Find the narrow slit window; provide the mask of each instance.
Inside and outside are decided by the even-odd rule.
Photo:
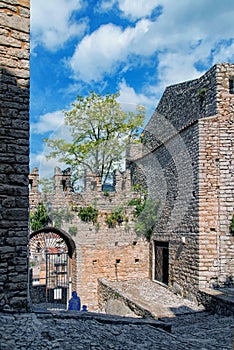
[[[234,94],[234,77],[233,77],[229,79],[229,90],[230,94]]]

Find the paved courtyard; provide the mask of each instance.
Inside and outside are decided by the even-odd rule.
[[[120,350],[199,350],[233,350],[232,344],[234,327],[234,316],[227,317],[208,313],[191,302],[173,294],[163,287],[146,280],[141,283],[137,281],[111,284],[117,290],[143,306],[153,314],[158,315],[159,321],[151,318],[127,317],[97,313],[79,313],[62,311],[52,312],[46,311],[23,314],[11,313],[0,313],[0,350],[48,350],[52,349],[63,350],[107,350],[111,349]]]
[[[193,350],[197,349],[202,350],[231,350],[234,322],[234,317],[223,317],[211,315],[203,312],[192,315],[179,316],[173,319],[171,333],[160,328],[156,328],[150,323],[144,322],[138,319],[113,317],[92,313],[72,315],[67,313],[55,314],[0,314],[0,350],[45,350],[49,349],[66,350],[76,350],[80,349],[89,350],[107,350],[111,349],[122,350],[142,350],[146,349],[155,350],[174,350],[176,349]]]

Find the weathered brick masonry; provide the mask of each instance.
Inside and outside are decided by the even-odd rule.
[[[233,173],[234,155],[234,118],[233,114],[234,106],[234,96],[229,86],[234,77],[234,65],[224,63],[215,66],[199,79],[171,86],[166,89],[155,112],[145,130],[144,146],[144,156],[137,161],[144,174],[144,181],[150,190],[151,195],[161,203],[158,221],[152,241],[152,251],[154,246],[154,241],[165,242],[169,244],[169,278],[168,283],[171,288],[187,297],[194,298],[199,288],[232,285],[234,270],[233,258],[234,252],[234,238],[230,233],[230,224],[234,209],[234,177]],[[152,278],[154,279],[155,260],[153,250],[152,271]]]
[[[27,304],[27,287],[28,263],[27,259],[28,227],[28,196],[29,132],[29,15],[29,0],[0,0],[0,7],[0,130],[0,253],[0,310],[7,308],[26,310]]]
[[[54,211],[63,209],[68,210],[73,214],[73,218],[68,222],[63,221],[61,228],[69,235],[70,227],[76,228],[76,233],[71,236],[76,248],[71,263],[72,268],[70,274],[73,290],[77,290],[81,299],[82,303],[88,305],[89,310],[94,311],[98,311],[98,278],[105,278],[116,281],[132,279],[133,278],[149,278],[149,243],[143,238],[136,235],[134,228],[133,213],[132,215],[133,207],[128,206],[129,200],[135,197],[137,193],[131,192],[130,174],[128,170],[123,174],[116,174],[116,181],[115,192],[111,192],[107,195],[102,189],[100,178],[94,176],[88,175],[86,179],[86,191],[82,193],[77,193],[71,192],[67,186],[70,182],[70,176],[68,171],[62,172],[59,168],[55,168],[54,183],[54,192],[50,194],[40,193],[38,189],[38,170],[34,169],[30,175],[31,190],[30,191],[30,206],[32,210],[37,206],[39,202],[50,203]],[[78,209],[91,204],[98,209],[99,213],[96,223],[85,222],[80,219],[77,214]],[[128,221],[118,224],[114,227],[109,228],[106,222],[107,215],[119,207],[123,207],[124,213]],[[77,207],[77,211],[73,210]]]
[[[216,115],[199,121],[199,146],[200,150],[199,165],[200,182],[199,191],[199,230],[200,252],[200,265],[204,268],[200,270],[200,286],[203,287],[209,284],[233,285],[234,271],[234,238],[230,231],[230,224],[232,216],[234,212],[234,94],[229,92],[229,80],[234,78],[234,64],[224,64],[215,66],[216,90],[216,102],[217,110]]]
[[[132,198],[130,173],[128,171],[123,175],[117,174],[116,192],[105,196],[101,189],[100,181],[93,175],[87,175],[86,190],[83,194],[74,193],[69,190],[69,174],[57,168],[55,172],[55,186],[54,193],[43,197],[38,191],[38,171],[34,170],[30,176],[31,190],[30,194],[31,208],[36,207],[40,201],[49,202],[57,209],[95,204],[99,210],[98,225],[83,223],[76,214],[69,224],[64,222],[62,227],[67,233],[72,226],[77,228],[77,233],[72,238],[76,247],[76,253],[73,258],[72,267],[72,287],[78,290],[83,302],[88,304],[91,310],[97,310],[97,279],[104,277],[111,280],[124,280],[151,276],[152,280],[164,282],[174,291],[190,299],[196,299],[201,288],[233,285],[233,256],[234,252],[233,239],[229,227],[234,210],[233,205],[234,190],[233,167],[233,100],[234,96],[229,86],[234,74],[234,64],[221,64],[215,66],[199,79],[168,87],[144,132],[144,146],[142,152],[143,156],[129,163],[131,169],[135,171],[131,179],[136,182],[143,182],[147,187],[148,195],[160,203],[158,217],[150,247],[150,255],[148,244],[144,239],[137,237],[134,231],[134,223],[131,219],[131,210],[126,203]],[[109,228],[105,222],[106,215],[121,204],[130,220],[114,228]],[[162,247],[162,244],[168,247],[169,254],[168,265],[163,266],[166,260],[165,256],[160,256],[162,249],[156,252],[157,246]],[[133,159],[140,153],[132,149]]]

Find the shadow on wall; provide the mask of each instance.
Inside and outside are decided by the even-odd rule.
[[[0,98],[1,102],[0,107],[0,227],[1,231],[0,248],[0,268],[4,268],[5,272],[10,267],[11,274],[5,274],[1,281],[2,283],[0,291],[0,309],[10,309],[25,310],[27,306],[27,291],[28,269],[27,247],[28,243],[28,208],[29,204],[28,191],[29,155],[29,78],[21,79],[22,83],[22,87],[18,86],[17,79],[9,70],[4,67],[0,67]]]
[[[204,315],[204,311],[206,310],[195,310],[187,306],[183,305],[184,306],[175,307],[171,307],[169,308],[174,315],[175,317],[168,316],[164,317],[159,317],[159,320],[166,322],[171,321],[175,322],[176,317],[183,317],[183,315],[186,319],[186,316],[192,315],[193,322],[194,321],[200,318],[200,316]]]
[[[224,288],[234,288],[234,281],[233,276],[229,275],[231,276],[227,276],[225,281],[224,281],[221,285],[218,281],[213,283],[212,287],[215,289]]]

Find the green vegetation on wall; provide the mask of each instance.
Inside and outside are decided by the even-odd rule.
[[[134,199],[129,202],[128,205],[135,206],[135,210],[134,210],[133,214],[137,221],[135,224],[135,229],[137,234],[140,234],[145,236],[148,241],[150,241],[151,236],[153,232],[155,225],[157,221],[157,215],[159,204],[155,203],[153,200],[145,198],[146,197],[141,197]]]
[[[81,220],[85,222],[91,222],[95,223],[97,220],[98,214],[98,210],[94,207],[91,205],[90,205],[86,207],[81,207],[79,210],[78,215]]]
[[[73,227],[69,227],[68,231],[69,229],[69,234],[73,236],[76,236],[77,232],[77,227],[75,226],[71,226]]]
[[[67,222],[69,222],[73,219],[74,215],[67,209],[63,209],[59,210],[52,210],[51,213],[51,217],[53,222],[53,226],[59,229],[60,228],[61,228],[63,222],[69,223]]]
[[[106,221],[107,224],[109,228],[113,228],[116,227],[117,223],[119,226],[123,221],[127,222],[128,221],[128,217],[124,215],[124,212],[122,207],[118,207],[118,208],[113,209],[111,213],[107,216]]]
[[[140,214],[138,215],[136,224],[135,225],[135,229],[137,234],[143,234],[149,242],[154,229],[155,225],[157,221],[157,214],[159,205],[150,199],[146,199],[143,206],[142,205],[142,210]]]
[[[30,227],[32,231],[35,231],[40,229],[48,225],[49,218],[47,209],[44,203],[39,203],[38,207],[34,212],[30,213]]]

